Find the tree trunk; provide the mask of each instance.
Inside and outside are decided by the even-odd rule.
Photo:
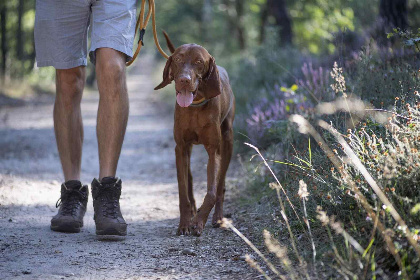
[[[30,70],[32,70],[35,65],[35,60],[36,56],[35,51],[34,32],[30,32],[30,34],[24,39],[29,40],[29,41],[32,46],[32,49],[27,55],[30,62]],[[35,10],[35,1],[29,1],[29,7],[28,5],[28,1],[26,8],[29,10]],[[24,42],[23,44],[25,44]]]
[[[202,9],[201,26],[202,32],[204,39],[205,42],[208,42],[210,39],[209,30],[209,26],[212,20],[212,7],[211,0],[204,0],[203,6]]]
[[[16,48],[17,58],[22,61],[24,59],[23,50],[23,43],[24,45],[23,39],[22,20],[23,15],[24,11],[24,0],[19,0],[18,9],[18,17],[17,36],[17,44]]]
[[[1,65],[1,79],[4,85],[5,82],[6,70],[7,49],[7,40],[6,36],[7,36],[6,28],[6,24],[7,8],[5,3],[3,3],[3,4],[0,8],[0,14],[1,20],[0,18],[1,36],[1,52],[2,56]]]
[[[267,23],[268,17],[268,9],[267,5],[263,5],[261,8],[261,17],[260,30],[260,34],[259,43],[261,44],[264,42],[265,38],[265,28]]]
[[[279,32],[280,42],[281,45],[292,44],[292,34],[291,21],[289,16],[287,12],[286,4],[286,0],[267,0],[267,10],[269,15],[275,17],[276,24],[279,28]]]
[[[244,5],[244,1],[242,0],[236,0],[236,13],[237,17],[236,22],[237,22],[236,26],[237,32],[237,36],[240,49],[243,50],[247,47],[246,46],[243,23]]]
[[[243,25],[243,21],[244,5],[243,0],[236,0],[234,1],[234,5],[232,5],[232,1],[228,0],[224,0],[224,4],[226,5],[227,11],[228,30],[235,30],[235,35],[237,39],[239,47],[242,50],[246,48],[246,44],[245,33]]]
[[[408,27],[407,12],[407,0],[380,0],[380,16],[383,22],[385,31],[389,31],[395,28],[400,28],[404,30]]]

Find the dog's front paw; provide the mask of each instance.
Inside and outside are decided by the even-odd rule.
[[[178,227],[177,234],[178,236],[182,235],[186,235],[187,236],[191,234],[190,225],[187,223],[180,223]]]
[[[193,235],[197,236],[201,236],[202,233],[204,229],[204,222],[200,219],[196,217],[193,220],[191,227],[192,233]]]

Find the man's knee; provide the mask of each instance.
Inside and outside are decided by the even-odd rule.
[[[85,67],[82,66],[69,69],[56,69],[56,75],[57,95],[65,99],[72,100],[77,100],[81,98],[83,90],[85,83]]]
[[[97,56],[96,64],[98,75],[102,75],[104,79],[108,81],[112,80],[122,82],[125,74],[125,55],[120,52],[110,48],[100,48],[96,50],[96,58]]]

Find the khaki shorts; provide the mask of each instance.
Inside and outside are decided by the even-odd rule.
[[[136,0],[36,0],[36,9],[35,28],[34,32],[35,40],[36,59],[38,67],[52,66],[58,69],[66,69],[73,68],[78,66],[87,65],[87,60],[88,28],[91,27],[91,45],[89,51],[89,56],[92,63],[95,63],[95,50],[99,48],[111,48],[126,54],[128,62],[132,57],[136,20]]]

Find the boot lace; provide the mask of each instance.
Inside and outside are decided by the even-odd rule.
[[[70,189],[65,191],[56,203],[56,208],[62,206],[61,211],[62,215],[76,215],[76,210],[78,209],[80,201],[82,201],[86,198],[86,194],[85,194],[79,190],[75,189]]]
[[[121,190],[114,185],[112,184],[110,185],[102,185],[102,187],[100,191],[97,196],[97,198],[102,197],[101,201],[103,202],[103,207],[104,205],[103,212],[104,216],[114,219],[118,218],[119,208],[119,204],[118,200],[121,193]]]

